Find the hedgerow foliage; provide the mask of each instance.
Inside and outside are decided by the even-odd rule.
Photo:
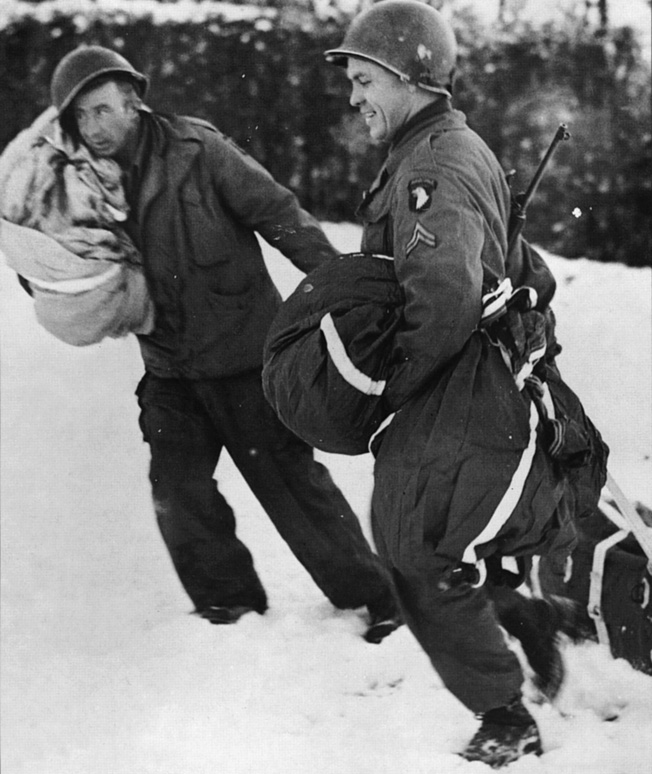
[[[158,111],[197,115],[213,122],[262,162],[278,180],[294,189],[305,207],[324,220],[352,220],[362,190],[369,184],[382,160],[382,149],[370,147],[360,118],[348,104],[348,84],[341,70],[324,63],[323,51],[338,44],[350,19],[340,12],[317,17],[305,7],[242,7],[242,14],[221,3],[197,3],[185,14],[170,13],[172,5],[145,0],[117,0],[103,9],[79,0],[72,4],[45,2],[8,17],[0,34],[0,98],[5,119],[0,126],[0,150],[49,104],[49,79],[59,59],[82,42],[115,47],[152,80],[147,102]],[[505,170],[516,169],[514,191],[524,189],[560,123],[566,123],[573,138],[559,146],[530,208],[525,234],[533,241],[559,254],[639,265],[650,264],[652,196],[649,71],[632,30],[623,28],[599,35],[572,18],[537,29],[516,21],[489,32],[466,13],[453,19],[461,48],[455,102],[497,155]]]

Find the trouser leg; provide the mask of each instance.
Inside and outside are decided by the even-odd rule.
[[[262,612],[266,607],[266,596],[254,568],[250,552],[236,536],[234,513],[218,490],[213,477],[222,446],[209,419],[184,382],[157,378],[148,375],[142,381],[138,391],[141,410],[140,425],[151,452],[150,479],[155,510],[160,530],[180,580],[198,610],[213,605],[247,605]]]
[[[431,546],[403,545],[402,556],[389,547],[395,543],[386,539],[386,533],[374,517],[374,538],[379,551],[393,574],[396,592],[406,623],[425,652],[448,690],[476,714],[507,704],[521,691],[523,676],[518,659],[509,648],[498,621],[494,607],[484,587],[475,588],[467,582],[452,585],[446,581],[450,565],[445,559],[437,557]]]
[[[313,450],[284,427],[264,398],[258,371],[216,383],[204,382],[201,386],[202,401],[220,429],[226,448],[253,492],[292,551],[333,604],[341,608],[353,608],[365,605],[378,611],[394,612],[395,603],[388,574],[366,541],[357,518],[326,468],[314,460]]]
[[[468,583],[444,590],[426,578],[414,578],[398,575],[395,582],[405,613],[406,621],[448,689],[472,711],[478,713],[507,704],[520,692],[524,676],[517,658],[509,648],[499,624],[492,604],[484,588],[472,588]]]

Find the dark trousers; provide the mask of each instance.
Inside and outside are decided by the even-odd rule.
[[[435,547],[425,542],[419,532],[418,519],[414,518],[415,525],[393,519],[387,514],[373,513],[374,538],[380,555],[393,575],[397,597],[406,623],[424,651],[447,688],[473,712],[480,713],[507,704],[520,693],[523,675],[518,659],[508,646],[499,621],[513,606],[516,592],[500,594],[490,581],[478,588],[468,582],[450,582],[450,571],[456,563],[437,554]]]
[[[394,611],[394,603],[389,576],[369,547],[356,516],[324,466],[314,461],[313,450],[285,428],[264,399],[258,371],[232,377],[214,380],[188,380],[164,379],[146,373],[137,390],[141,410],[140,426],[151,451],[150,479],[157,521],[179,577],[197,610],[210,605],[249,605],[262,612],[267,606],[266,594],[254,569],[252,557],[246,546],[236,537],[234,513],[212,478],[223,447],[227,449],[239,471],[287,544],[331,602],[339,608],[355,608],[365,605],[375,612]]]

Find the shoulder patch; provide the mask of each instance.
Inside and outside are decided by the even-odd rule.
[[[409,199],[409,209],[413,212],[422,212],[428,209],[432,202],[432,195],[437,186],[437,181],[433,179],[418,178],[410,181],[408,185]]]
[[[419,222],[417,221],[412,235],[405,249],[406,259],[414,249],[421,243],[430,248],[434,249],[437,245],[437,237],[427,229]]]

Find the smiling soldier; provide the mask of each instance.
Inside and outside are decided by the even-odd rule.
[[[357,211],[363,225],[361,254],[391,256],[404,300],[402,320],[396,332],[383,395],[388,418],[371,443],[376,456],[372,519],[375,542],[394,578],[404,617],[448,689],[481,719],[481,726],[462,756],[498,767],[529,753],[542,753],[537,724],[522,700],[523,671],[501,628],[520,638],[540,689],[550,699],[559,689],[563,672],[557,644],[558,631],[578,635],[577,612],[566,599],[528,599],[509,586],[522,582],[522,574],[512,581],[502,566],[502,557],[526,557],[572,542],[572,519],[565,496],[566,484],[540,442],[540,419],[532,390],[546,386],[532,373],[536,363],[554,379],[556,346],[550,303],[555,290],[554,278],[541,258],[522,239],[508,256],[509,186],[495,156],[451,103],[457,44],[452,29],[439,12],[416,0],[382,0],[353,20],[340,47],[325,52],[328,61],[345,68],[351,87],[350,104],[361,113],[373,143],[387,146],[387,158]],[[516,352],[491,340],[488,321],[520,297],[529,299],[527,309],[504,318],[534,325],[521,333],[530,350],[516,368]]]

